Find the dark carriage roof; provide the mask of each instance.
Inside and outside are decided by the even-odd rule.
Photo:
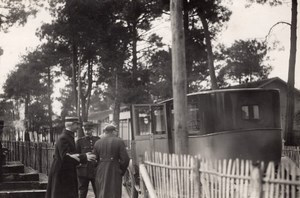
[[[274,78],[265,79],[257,81],[245,83],[237,85],[229,86],[229,88],[263,88],[269,84],[270,84],[275,81],[278,81],[283,84],[285,84],[287,83],[278,77],[274,77]]]
[[[275,83],[273,82],[278,82],[286,87],[287,87],[287,82],[278,77],[274,77],[272,78],[266,79],[253,82],[250,82],[241,84],[228,87],[229,88],[234,88],[232,89],[241,88],[264,88],[270,84]],[[298,95],[300,95],[300,91],[296,88],[294,88],[295,93]]]
[[[266,86],[274,82],[278,82],[284,85],[285,86],[287,86],[287,83],[278,77],[272,77],[274,78],[265,79],[253,82],[243,83],[244,84],[235,85],[223,88],[221,88],[217,90],[205,90],[198,92],[188,94],[188,96],[200,94],[205,94],[215,92],[228,92],[232,91],[249,90],[276,90],[276,88],[266,88]],[[171,98],[161,101],[159,101],[158,104],[173,100],[173,98]],[[299,96],[300,95],[300,91],[299,90],[295,88],[295,94],[296,92]]]
[[[279,89],[269,88],[271,89],[267,88],[268,89],[262,88],[235,88],[229,87],[231,88],[212,90],[208,90],[192,93],[186,95],[188,96],[199,95],[203,95],[213,93],[219,93],[232,92],[249,91],[264,91],[271,90],[275,91]],[[166,102],[174,100],[172,99],[174,98],[169,98],[171,99],[168,99],[158,102],[158,104],[161,104]]]

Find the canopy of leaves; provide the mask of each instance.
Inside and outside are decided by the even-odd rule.
[[[17,66],[17,70],[14,71],[10,73],[5,83],[4,87],[4,91],[6,95],[6,97],[11,98],[20,99],[24,99],[28,94],[34,96],[38,96],[44,94],[46,90],[44,86],[40,82],[41,77],[36,65],[29,63],[22,63],[18,65]]]
[[[257,40],[253,39],[254,40],[239,40],[235,41],[233,45],[227,49],[223,49],[223,54],[225,58],[226,65],[220,70],[219,74],[219,78],[227,80],[232,80],[236,82],[242,83],[244,81],[252,81],[255,79],[263,79],[267,78],[272,68],[265,62],[268,60],[267,51],[267,46],[265,42],[261,42]]]
[[[23,1],[17,0],[1,0],[0,3],[0,31],[2,31],[6,32],[9,28],[15,24],[20,25],[24,25],[27,21],[28,16],[33,15],[34,15],[38,12],[38,8],[44,5],[42,1],[38,0]]]
[[[27,119],[29,120],[29,130],[34,131],[39,131],[40,127],[44,125],[48,125],[49,124],[48,121],[47,111],[43,105],[40,101],[36,101],[29,106],[28,111],[28,115]]]
[[[204,32],[204,26],[202,20],[206,21],[208,25],[208,29],[205,30],[209,32],[209,37],[213,40],[218,34],[229,19],[231,15],[231,11],[227,7],[222,4],[221,0],[203,1],[191,0],[189,1],[185,0],[184,3],[184,26],[186,41],[186,56],[187,78],[189,86],[188,92],[192,92],[197,90],[197,86],[193,87],[193,85],[199,84],[199,81],[207,80],[208,74],[207,45],[205,38]]]
[[[165,50],[161,50],[153,54],[153,55],[150,60],[151,64],[150,69],[149,67],[150,73],[150,91],[151,95],[153,95],[156,100],[163,99],[171,98],[172,96],[172,71],[171,56],[170,52],[164,51]]]

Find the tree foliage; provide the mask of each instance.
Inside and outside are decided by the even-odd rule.
[[[204,79],[207,79],[208,75],[214,75],[214,67],[213,63],[215,59],[213,55],[213,47],[211,41],[217,37],[218,33],[230,18],[231,12],[228,8],[224,6],[220,0],[206,1],[199,1],[195,0],[189,1],[185,0],[184,3],[184,26],[186,41],[186,55],[187,77],[189,87],[188,92],[192,92],[198,90],[193,87],[193,85],[197,84]]]
[[[100,105],[101,109],[113,107],[117,109],[120,104],[145,103],[172,97],[171,57],[170,49],[166,50],[161,38],[155,34],[150,35],[155,20],[160,18],[162,14],[168,12],[168,1],[152,0],[112,0],[104,1],[92,0],[88,1],[74,0],[50,0],[50,10],[54,19],[51,23],[43,25],[38,33],[41,39],[45,39],[47,43],[39,47],[36,51],[29,53],[20,65],[24,65],[11,74],[6,85],[6,92],[8,96],[25,100],[26,94],[33,98],[31,105],[38,101],[44,105],[48,103],[48,111],[51,105],[52,83],[54,75],[66,76],[68,83],[63,91],[60,101],[64,104],[62,115],[75,115],[78,95],[77,90],[82,91],[80,96],[83,120],[87,119],[89,108],[96,109],[95,104]],[[231,11],[222,4],[221,0],[206,1],[186,0],[184,4],[184,27],[186,39],[187,77],[188,75],[189,92],[200,91],[203,82],[209,80],[209,61],[213,63],[219,57],[212,53],[214,46],[212,41],[217,38],[219,33],[230,17]],[[237,41],[235,45],[223,51],[227,61],[225,66],[220,71],[219,79],[242,81],[246,79],[265,78],[270,70],[269,66],[264,64],[264,60],[267,56],[263,43],[252,41]],[[26,83],[17,84],[13,79],[20,79],[20,83],[27,79],[31,79]],[[61,69],[55,73],[51,69],[55,65]],[[80,87],[78,87],[78,77],[80,77]],[[137,47],[143,43],[146,47]],[[211,47],[207,47],[211,41]],[[26,78],[21,76],[26,74]]]
[[[40,82],[40,75],[35,65],[28,63],[19,63],[21,64],[17,65],[17,69],[9,74],[4,86],[4,92],[6,93],[6,97],[10,98],[19,99],[24,99],[28,95],[37,96],[42,94],[46,92],[45,91],[44,87]]]
[[[268,59],[267,52],[268,48],[265,42],[261,42],[255,39],[250,40],[236,40],[232,45],[232,46],[226,49],[223,48],[222,52],[226,65],[220,70],[219,75],[219,79],[225,80],[231,80],[235,82],[242,83],[246,81],[252,82],[254,80],[264,79],[267,78],[271,70],[271,66],[269,66],[266,62]]]
[[[1,0],[0,5],[0,31],[4,31],[5,32],[11,27],[16,24],[19,25],[24,25],[27,21],[28,16],[32,15],[36,16],[35,15],[38,11],[39,7],[43,6],[43,2],[42,2],[38,0],[22,1],[18,0]]]
[[[172,98],[172,69],[171,56],[170,52],[164,50],[160,50],[151,56],[150,63],[150,69],[149,67],[150,73],[150,92],[154,99],[156,100],[160,100],[170,98]]]
[[[36,105],[33,107],[32,105],[37,104],[41,105],[41,109],[45,108],[43,100],[45,100],[46,90],[46,86],[41,83],[40,78],[41,80],[41,75],[38,68],[38,64],[34,62],[27,62],[25,59],[24,62],[19,64],[16,70],[10,73],[5,83],[4,88],[5,93],[7,98],[12,98],[25,104],[25,119],[27,122],[26,127],[28,128],[33,120],[32,119],[36,120],[37,119],[44,123],[48,119],[43,119],[47,116],[45,114],[41,117],[37,117],[41,114],[30,114],[32,108],[35,112]]]

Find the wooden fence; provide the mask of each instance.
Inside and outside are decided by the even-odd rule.
[[[284,146],[283,153],[283,155],[288,157],[296,164],[299,169],[300,167],[300,147],[296,146]]]
[[[11,161],[20,161],[26,166],[32,167],[34,169],[42,173],[48,174],[49,173],[51,164],[53,160],[54,151],[54,147],[51,143],[47,143],[41,142],[40,143],[34,142],[11,141],[10,141],[3,141],[3,147],[7,147],[9,151],[6,160]]]
[[[146,179],[151,189],[151,193],[157,197],[168,198],[191,198],[195,197],[212,198],[244,198],[248,197],[269,198],[293,198],[300,197],[299,147],[285,147],[282,154],[289,157],[298,165],[298,169],[287,163],[280,164],[277,168],[273,163],[268,164],[265,169],[262,164],[259,167],[252,165],[251,161],[239,160],[226,160],[212,161],[187,155],[163,154],[159,153],[147,154],[146,152],[144,162],[139,165],[147,171],[140,171],[149,175],[141,176],[141,184],[142,194],[146,197],[144,179]],[[3,147],[10,149],[6,160],[13,161],[20,161],[26,165],[31,167],[42,173],[48,174],[53,160],[54,150],[54,145],[47,143],[21,142],[15,141],[3,141]]]
[[[165,154],[157,153],[150,154],[146,153],[144,162],[141,165],[146,167],[150,179],[157,197],[168,198],[192,198],[196,197],[211,198],[244,198],[248,197],[255,198],[293,198],[300,197],[300,173],[295,166],[293,168],[288,164],[280,164],[277,168],[273,163],[269,163],[266,169],[261,163],[259,166],[254,166],[251,161],[245,160],[215,160],[217,161],[206,160],[199,157],[194,157],[186,155]],[[146,192],[142,190],[142,195]]]

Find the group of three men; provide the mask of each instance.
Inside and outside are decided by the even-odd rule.
[[[108,124],[103,130],[105,134],[100,137],[92,135],[93,131],[93,124],[88,122],[84,123],[83,126],[85,132],[85,136],[77,140],[75,145],[74,135],[80,127],[77,117],[66,117],[65,122],[65,129],[62,134],[58,139],[55,145],[55,153],[49,174],[46,198],[78,198],[78,189],[80,198],[86,198],[88,189],[89,182],[91,181],[93,189],[97,198],[120,198],[122,194],[122,178],[129,164],[129,158],[126,149],[125,144],[122,139],[118,137],[113,133],[116,129],[115,125]]]

